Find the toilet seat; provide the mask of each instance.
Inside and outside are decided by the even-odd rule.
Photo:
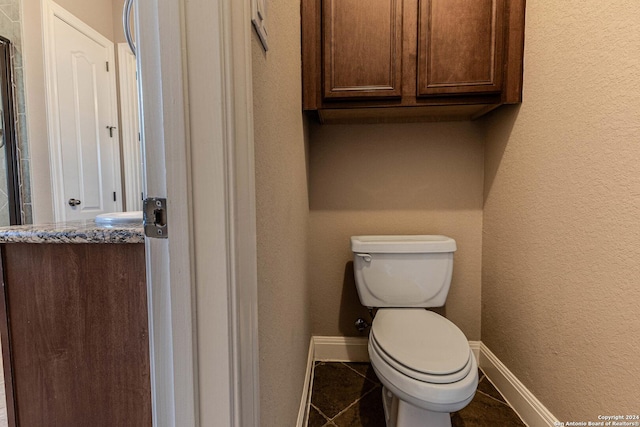
[[[474,357],[472,352],[468,349],[468,360],[462,369],[452,374],[446,375],[436,375],[417,371],[410,368],[395,360],[386,353],[379,345],[372,335],[370,338],[370,345],[380,358],[393,369],[406,376],[419,381],[436,384],[447,384],[459,381],[467,376],[471,369],[471,358]]]
[[[472,357],[468,374],[460,380],[452,383],[439,384],[417,380],[402,373],[394,368],[384,360],[373,346],[373,340],[370,338],[368,347],[371,364],[377,376],[386,389],[401,400],[419,408],[437,412],[454,412],[463,408],[473,399],[478,383],[478,368],[474,357]]]
[[[473,356],[466,337],[453,323],[438,314],[422,309],[381,309],[377,313],[372,326],[370,338],[370,345],[380,358],[392,368],[409,377],[420,381],[438,384],[447,384],[456,382],[466,377],[471,369]]]

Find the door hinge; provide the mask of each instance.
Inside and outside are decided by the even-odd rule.
[[[109,63],[107,60],[106,65],[106,71],[109,72]]]
[[[113,201],[116,202],[117,200],[116,196],[116,192],[114,190],[113,195]]]
[[[166,204],[167,203],[165,198],[156,198],[150,197],[143,200],[143,222],[144,232],[147,237],[154,238],[168,238],[168,226]]]

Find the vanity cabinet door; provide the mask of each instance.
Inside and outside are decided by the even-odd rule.
[[[151,427],[152,421],[149,346],[144,244],[53,244],[9,243],[0,246],[4,286],[0,295],[0,327],[8,409],[9,426],[83,427],[120,426]]]
[[[379,97],[400,97],[402,93],[402,0],[322,0],[323,94],[325,99],[345,99]]]
[[[418,96],[490,93],[498,93],[502,90],[504,43],[504,22],[505,0],[420,0],[419,8],[418,67]]]

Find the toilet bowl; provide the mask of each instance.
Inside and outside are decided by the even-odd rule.
[[[477,362],[462,331],[446,318],[426,309],[444,305],[452,279],[453,254],[457,248],[455,241],[449,237],[437,235],[419,235],[415,236],[353,236],[350,241],[354,258],[354,273],[359,297],[362,304],[371,308],[378,308],[371,327],[368,349],[372,367],[383,385],[383,400],[387,427],[451,427],[450,413],[464,408],[474,397],[478,382]]]
[[[453,323],[435,313],[422,309],[381,309],[377,313],[372,326],[369,338],[369,354],[372,366],[384,386],[383,395],[388,427],[450,427],[449,413],[462,409],[473,399],[478,381],[478,370],[476,361],[464,335]]]

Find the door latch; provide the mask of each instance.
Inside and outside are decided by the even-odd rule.
[[[143,204],[143,222],[144,232],[147,237],[154,238],[168,238],[168,226],[166,204],[166,198],[145,198]]]

